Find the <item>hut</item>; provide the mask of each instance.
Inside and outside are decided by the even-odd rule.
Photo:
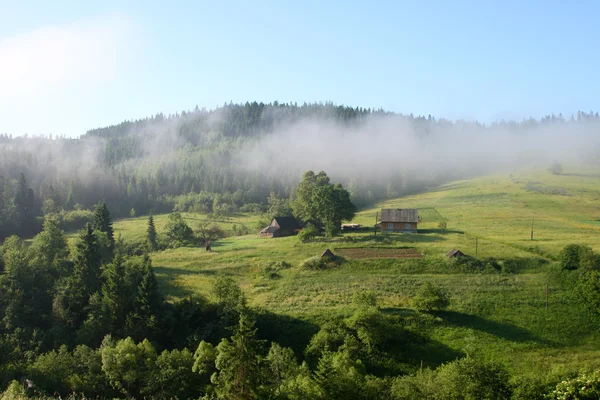
[[[274,238],[279,237],[290,236],[296,234],[301,230],[301,226],[295,218],[291,216],[284,216],[282,217],[274,217],[271,222],[269,226],[260,231],[260,237],[265,238]]]
[[[453,249],[447,253],[446,254],[447,257],[450,258],[456,258],[465,256],[465,254],[459,250],[457,249]]]
[[[334,254],[330,249],[326,249],[321,255],[321,258],[327,258],[331,260],[335,259],[335,255]]]
[[[402,232],[417,233],[417,225],[419,221],[418,213],[418,209],[381,209],[381,218],[378,222],[382,233],[391,232]]]

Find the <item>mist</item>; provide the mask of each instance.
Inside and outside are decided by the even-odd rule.
[[[143,119],[91,130],[79,139],[0,136],[0,174],[10,180],[24,172],[41,208],[50,184],[57,193],[55,201],[63,208],[72,207],[74,202],[90,207],[101,199],[114,203],[118,215],[127,214],[132,207],[145,213],[151,210],[168,212],[175,208],[211,212],[222,203],[235,210],[251,203],[264,203],[270,191],[287,198],[306,170],[325,171],[334,182],[341,182],[351,193],[353,201],[361,206],[380,199],[403,195],[454,180],[495,173],[508,173],[525,168],[548,168],[551,163],[597,162],[600,151],[600,118],[592,113],[568,121],[554,116],[537,121],[501,122],[489,125],[468,121],[451,121],[409,116],[372,110],[338,107],[331,104],[289,105],[247,103],[243,105],[229,105],[209,111],[200,109],[167,116],[160,114]],[[195,198],[182,205],[179,197],[191,195]],[[68,195],[74,198],[71,204],[63,204]]]

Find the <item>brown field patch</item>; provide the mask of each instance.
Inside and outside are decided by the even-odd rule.
[[[421,258],[424,256],[413,248],[337,248],[333,251],[343,257],[360,259],[371,258],[393,258],[406,259]]]

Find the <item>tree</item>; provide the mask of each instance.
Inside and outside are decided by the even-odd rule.
[[[110,248],[114,249],[115,242],[113,229],[112,222],[108,208],[105,202],[102,202],[97,205],[94,215],[94,229],[106,233],[110,244]]]
[[[269,195],[268,200],[267,198],[268,203],[268,207],[267,212],[269,218],[271,219],[275,217],[283,216],[287,216],[292,214],[292,209],[291,209],[289,200],[284,198],[279,197],[272,191]]]
[[[159,290],[157,281],[153,271],[151,261],[148,255],[145,254],[141,269],[141,278],[137,288],[134,304],[134,309],[127,318],[127,330],[131,335],[140,340],[156,336],[160,330],[160,322],[162,317],[163,301],[162,295]]]
[[[436,310],[444,310],[449,304],[449,300],[446,294],[441,287],[435,285],[430,282],[425,282],[418,290],[415,296],[411,301],[413,307],[420,311],[430,312]]]
[[[97,292],[100,288],[101,264],[101,257],[97,242],[97,238],[94,232],[92,225],[88,223],[80,233],[78,241],[75,246],[74,269],[74,275],[80,277],[85,290],[90,294]]]
[[[325,226],[332,235],[339,229],[343,220],[351,220],[354,216],[356,212],[356,207],[350,200],[350,194],[339,183],[334,185],[330,183],[329,177],[322,171],[315,175],[313,171],[307,171],[304,175],[296,191],[296,198],[292,204],[295,216],[304,221],[309,221],[313,222],[319,226]]]
[[[550,169],[551,173],[555,175],[557,175],[561,174],[563,169],[561,164],[556,161],[555,161],[551,164]]]
[[[262,380],[260,349],[261,342],[255,338],[254,322],[247,313],[243,312],[240,316],[239,323],[231,339],[223,338],[216,348],[217,354],[215,361],[215,367],[217,371],[212,380],[215,384],[218,397],[224,399],[237,399],[241,400],[262,398],[260,391]]]
[[[60,229],[58,219],[52,215],[47,215],[44,221],[43,230],[33,239],[32,248],[32,253],[38,263],[50,267],[56,267],[58,263],[67,259],[68,255],[68,245],[63,230]]]
[[[112,342],[111,336],[107,336],[103,342],[101,349],[102,363],[102,370],[113,388],[130,397],[135,398],[141,398],[145,397],[144,395],[150,394],[148,388],[153,382],[156,377],[156,368],[155,364],[157,357],[156,350],[148,340],[144,340],[136,345],[134,341],[130,338],[119,340],[116,344]]]
[[[151,212],[150,213],[148,218],[148,222],[146,238],[146,242],[148,246],[151,251],[155,251],[158,249],[157,234],[153,216]]]
[[[442,232],[443,233],[444,233],[447,227],[447,222],[445,221],[441,221],[440,223],[439,221],[438,227]]]
[[[209,243],[225,236],[225,234],[218,224],[212,223],[203,222],[198,225],[196,230],[197,234],[201,239],[203,243]]]
[[[187,224],[183,219],[180,213],[175,212],[169,215],[167,225],[166,223],[167,236],[170,246],[174,248],[184,246],[190,244],[194,242],[194,236],[193,231]]]
[[[287,381],[293,379],[298,372],[298,365],[292,349],[283,347],[276,343],[272,343],[269,352],[264,360],[268,363],[268,365],[271,375],[271,381],[275,383],[276,387],[276,396],[282,396],[282,386],[284,386]]]
[[[117,255],[112,263],[106,266],[104,273],[104,282],[102,286],[102,310],[106,315],[109,324],[108,328],[111,333],[116,333],[120,331],[124,324],[130,305],[129,283],[126,276],[121,256]]]

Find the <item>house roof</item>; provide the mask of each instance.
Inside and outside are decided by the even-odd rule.
[[[274,226],[268,226],[260,231],[260,233],[272,233],[279,229],[280,228],[278,228]]]
[[[294,217],[290,216],[283,216],[281,217],[274,217],[274,219],[277,223],[281,229],[291,229],[295,230],[297,229],[301,229],[301,227],[297,220]]]
[[[326,249],[321,255],[322,259],[323,257],[327,257],[331,258],[336,257],[330,249]]]
[[[446,256],[448,257],[452,257],[464,255],[461,251],[456,249],[453,249],[447,253]]]
[[[380,221],[383,222],[399,222],[418,223],[418,209],[382,209]]]

